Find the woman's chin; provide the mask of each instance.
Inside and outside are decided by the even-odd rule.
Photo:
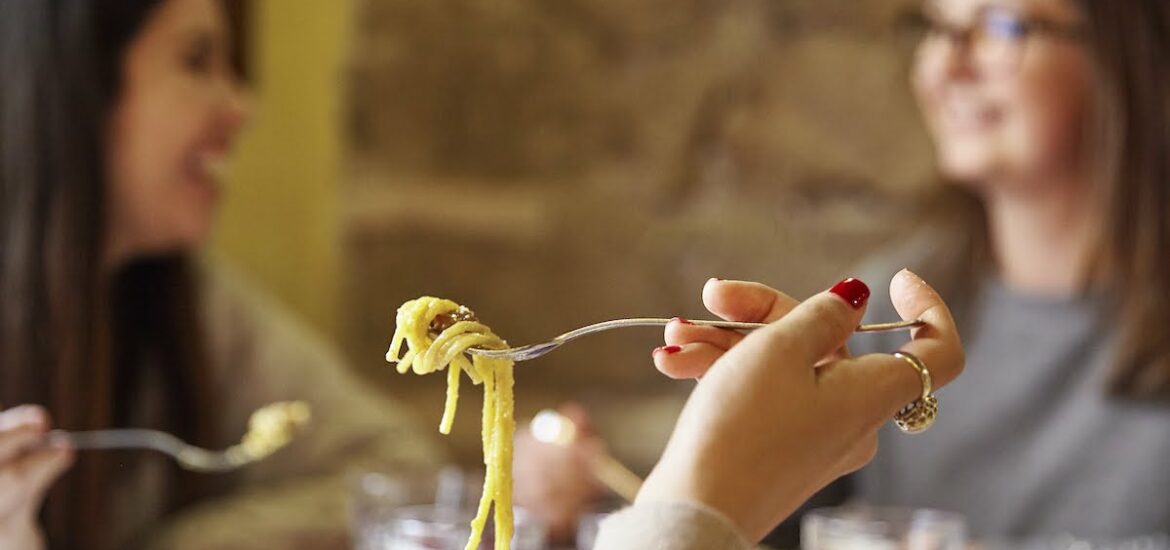
[[[170,255],[197,252],[206,246],[211,239],[213,223],[209,220],[188,220],[185,224],[175,227],[171,234],[153,239],[142,251],[144,255]]]
[[[974,151],[940,151],[937,158],[937,169],[944,178],[955,181],[976,183],[994,178],[998,170],[998,163],[989,155]]]

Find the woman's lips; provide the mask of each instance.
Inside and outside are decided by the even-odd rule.
[[[197,179],[210,182],[216,184],[222,182],[226,173],[227,164],[227,160],[224,155],[216,154],[201,154],[196,156],[192,164],[192,174]]]
[[[188,179],[196,190],[211,203],[215,202],[219,194],[219,188],[226,172],[227,162],[225,155],[215,154],[201,154],[193,157],[187,167]]]
[[[963,132],[970,132],[983,131],[991,127],[1001,119],[1001,110],[979,104],[952,101],[943,103],[939,109],[939,120],[944,130]]]

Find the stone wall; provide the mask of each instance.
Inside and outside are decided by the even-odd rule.
[[[895,47],[890,22],[906,2],[835,0],[364,0],[358,4],[346,110],[347,183],[343,193],[348,347],[368,374],[437,424],[444,380],[398,377],[380,361],[398,303],[421,294],[441,295],[467,304],[512,343],[533,342],[590,322],[626,316],[704,316],[698,292],[708,277],[760,279],[801,297],[829,285],[904,223],[908,213],[900,198],[929,181],[929,149],[904,84],[906,63]],[[653,370],[648,351],[661,342],[661,331],[646,329],[592,337],[518,369],[520,416],[567,398],[582,400],[599,412],[605,433],[626,458],[645,465],[657,451],[668,418],[691,383],[666,381]],[[478,453],[478,399],[465,387],[465,407],[453,441],[461,459],[471,462]],[[631,402],[669,404],[630,408]]]

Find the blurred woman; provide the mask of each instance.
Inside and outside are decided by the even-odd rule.
[[[912,86],[935,145],[938,170],[950,183],[927,208],[929,220],[914,237],[874,258],[861,272],[864,279],[881,280],[907,265],[933,282],[955,310],[967,347],[969,369],[963,382],[944,393],[946,417],[927,437],[886,437],[873,465],[857,476],[854,494],[872,503],[940,507],[964,513],[977,536],[1016,537],[1066,533],[1087,537],[1117,537],[1164,531],[1170,523],[1170,404],[1170,215],[1170,4],[1162,0],[926,0],[908,28],[915,31]],[[673,376],[688,377],[708,362],[716,336],[678,322],[666,329],[666,343],[681,347],[658,365]],[[899,336],[867,336],[852,343],[854,353],[896,350]],[[887,296],[878,292],[868,312],[873,321],[887,320],[893,312]],[[580,510],[579,501],[549,508]]]
[[[938,168],[959,197],[937,211],[944,217],[899,251],[877,259],[867,273],[889,273],[908,264],[928,276],[956,307],[966,339],[970,368],[965,382],[947,392],[948,420],[925,442],[889,437],[874,465],[858,478],[858,495],[872,502],[941,507],[963,512],[977,535],[1011,537],[1067,533],[1090,538],[1122,537],[1165,531],[1170,523],[1170,429],[1170,343],[1165,329],[1170,319],[1170,4],[1160,0],[935,0],[925,3],[911,82],[935,145]],[[894,346],[898,341],[869,340],[858,352]],[[888,315],[889,302],[879,298],[870,312]]]
[[[249,112],[231,60],[232,46],[224,9],[217,0],[4,0],[0,5],[0,361],[0,431],[0,546],[21,550],[38,547],[44,537],[51,548],[334,548],[345,543],[343,471],[353,467],[383,468],[424,462],[436,456],[429,438],[413,431],[405,413],[355,383],[333,352],[281,310],[227,272],[197,260],[221,196],[220,171]],[[225,447],[244,433],[249,413],[268,402],[307,399],[314,410],[315,428],[274,457],[233,475],[201,476],[185,473],[159,454],[139,452],[73,453],[40,444],[49,425],[70,430],[137,427],[162,429],[203,447]],[[74,458],[78,464],[53,484]],[[38,513],[47,490],[45,514]]]

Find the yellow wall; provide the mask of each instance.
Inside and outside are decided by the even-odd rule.
[[[336,333],[339,255],[340,112],[342,64],[348,39],[349,1],[284,0],[252,0],[250,68],[254,87],[254,116],[251,128],[242,136],[226,190],[226,200],[212,250],[269,289],[324,332]]]

